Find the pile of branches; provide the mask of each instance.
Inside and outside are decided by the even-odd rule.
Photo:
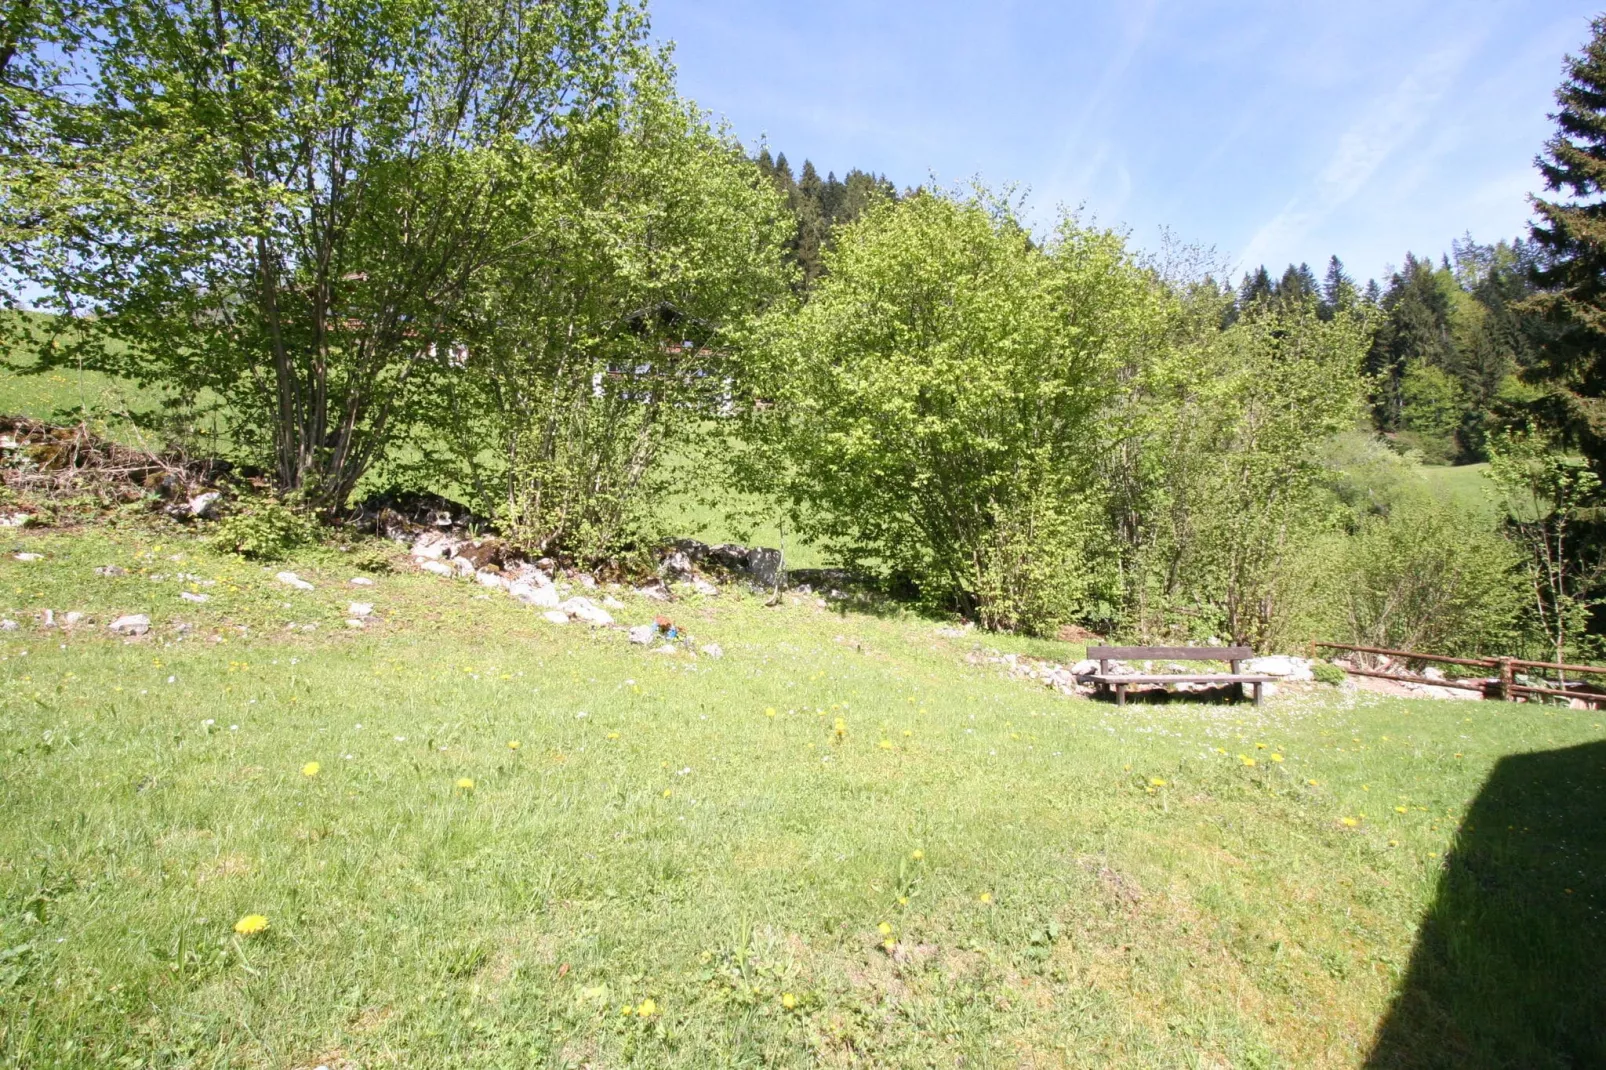
[[[130,447],[97,434],[86,424],[60,426],[19,416],[0,416],[0,482],[15,498],[45,502],[91,501],[105,507],[148,499],[157,506],[186,501],[217,486],[220,480],[233,474],[226,462],[194,457],[176,449],[158,453]]]

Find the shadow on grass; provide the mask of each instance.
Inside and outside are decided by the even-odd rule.
[[[1248,703],[1249,697],[1236,685],[1206,687],[1185,691],[1156,687],[1141,690],[1129,689],[1126,698],[1126,705],[1206,704],[1213,705]],[[1095,701],[1116,704],[1116,696],[1112,687],[1094,692],[1091,698]]]
[[[1421,924],[1407,975],[1377,1035],[1366,1066],[1378,1070],[1402,1068],[1577,1068],[1606,1066],[1606,792],[1605,742],[1503,758],[1497,763],[1470,810],[1442,870],[1434,902]]]

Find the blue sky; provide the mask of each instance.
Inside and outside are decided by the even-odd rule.
[[[749,146],[764,137],[798,166],[809,156],[822,173],[855,167],[882,172],[900,187],[936,178],[946,185],[977,175],[990,184],[1018,183],[1029,190],[1033,219],[1047,221],[1061,204],[1103,224],[1128,228],[1136,245],[1153,250],[1166,227],[1182,240],[1209,245],[1234,269],[1308,261],[1319,273],[1333,252],[1363,281],[1400,262],[1407,250],[1436,256],[1467,230],[1482,242],[1525,233],[1528,193],[1540,191],[1532,160],[1548,136],[1563,55],[1583,45],[1595,6],[1570,0],[1222,3],[1145,0],[1101,4],[1071,3],[832,0],[783,4],[753,0],[651,0],[655,35],[675,42],[682,91],[729,124]]]

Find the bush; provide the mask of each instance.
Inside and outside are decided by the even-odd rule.
[[[318,541],[318,526],[312,518],[291,508],[279,500],[269,498],[250,503],[219,522],[212,541],[217,549],[255,560],[279,560],[296,548]]]
[[[1047,631],[1105,593],[1103,575],[1115,569],[1103,532],[1106,491],[1097,470],[1103,437],[1103,404],[1119,389],[1123,372],[1141,361],[1166,316],[1166,295],[1112,233],[1083,229],[1067,219],[1049,242],[1036,242],[1007,206],[982,193],[967,199],[924,192],[905,200],[872,206],[860,220],[840,230],[815,293],[801,310],[779,309],[762,330],[746,426],[755,489],[770,490],[789,505],[800,534],[852,565],[909,580],[927,602],[951,606],[991,627]]]
[[[1344,670],[1329,662],[1317,661],[1312,665],[1312,671],[1314,678],[1317,682],[1336,686],[1341,685],[1345,682],[1347,675]]]

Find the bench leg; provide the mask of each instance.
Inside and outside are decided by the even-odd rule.
[[[1253,705],[1259,708],[1262,704],[1263,698],[1263,683],[1256,682],[1252,684],[1253,690]]]
[[[1127,684],[1118,683],[1114,685],[1116,696],[1116,706],[1124,706],[1126,703],[1126,694]]]

